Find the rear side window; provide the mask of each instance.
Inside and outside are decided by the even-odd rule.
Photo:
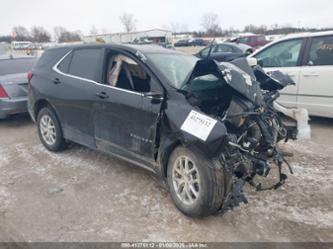
[[[317,37],[312,39],[308,62],[307,64],[311,66],[329,65],[333,65],[333,36],[326,36],[324,37]]]
[[[219,45],[214,49],[213,53],[231,53],[233,52],[232,48],[226,45]]]
[[[35,67],[36,68],[45,70],[50,69],[68,52],[68,49],[66,48],[58,48],[54,49],[50,49],[45,51],[40,58],[37,63]]]
[[[100,65],[100,60],[102,52],[102,50],[100,49],[78,49],[80,50],[75,50],[73,53],[72,58],[69,69],[69,74],[87,79],[94,80],[95,80],[96,73]]]
[[[251,37],[241,37],[240,39],[239,37],[239,42],[242,43],[246,43],[251,42]]]

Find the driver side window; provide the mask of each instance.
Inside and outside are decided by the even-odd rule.
[[[297,66],[297,64],[299,57],[302,45],[302,39],[293,39],[295,40],[290,40],[281,42],[273,45],[264,50],[255,56],[256,59],[260,62],[261,62],[263,67],[293,67]]]
[[[115,87],[123,89],[142,93],[151,91],[151,78],[149,74],[144,70],[144,68],[135,61],[129,57],[125,55],[119,54],[110,54],[108,60],[106,74],[106,84]]]

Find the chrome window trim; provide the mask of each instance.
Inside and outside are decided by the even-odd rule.
[[[144,96],[144,94],[120,88],[104,84],[97,82],[93,80],[88,79],[73,75],[66,73],[63,72],[58,69],[59,64],[70,54],[74,51],[72,50],[71,50],[65,54],[52,68],[52,70],[64,76],[70,77],[76,79],[92,83],[102,86],[117,90],[133,94],[141,96]]]

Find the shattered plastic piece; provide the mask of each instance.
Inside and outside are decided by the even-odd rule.
[[[49,188],[48,191],[49,194],[55,194],[63,192],[65,190],[62,188]]]
[[[308,126],[309,117],[308,112],[306,109],[302,108],[298,109],[294,108],[287,108],[281,105],[276,102],[274,102],[274,107],[277,111],[281,112],[287,116],[297,121],[297,131],[298,129],[297,139],[310,139],[311,137],[311,129],[309,125]]]

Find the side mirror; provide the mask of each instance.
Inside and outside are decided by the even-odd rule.
[[[253,53],[253,50],[252,49],[248,49],[245,53],[247,55],[249,55]]]
[[[262,59],[258,60],[257,61],[257,62],[260,67],[264,67],[264,63]]]
[[[252,67],[257,66],[258,62],[256,58],[251,57],[247,57],[249,58],[246,58],[248,64]]]

